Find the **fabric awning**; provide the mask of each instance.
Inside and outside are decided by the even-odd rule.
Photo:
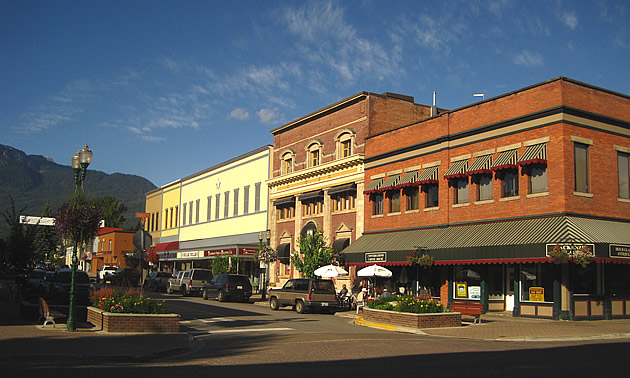
[[[388,262],[405,261],[411,251],[422,249],[434,256],[437,264],[445,264],[449,261],[478,261],[482,263],[503,263],[518,259],[537,259],[536,261],[548,261],[546,245],[559,243],[570,244],[594,244],[597,257],[602,258],[609,256],[608,244],[630,245],[630,223],[570,216],[556,216],[558,217],[531,218],[475,224],[458,225],[439,228],[430,228],[392,232],[376,233],[365,233],[342,252],[346,262],[356,264],[365,262],[365,253],[386,253]],[[617,257],[616,261],[624,260]]]
[[[444,176],[445,179],[452,179],[456,178],[467,177],[466,172],[467,172],[468,164],[468,160],[461,160],[453,163]]]
[[[395,189],[397,184],[398,184],[400,178],[400,174],[396,174],[389,176],[383,183],[380,189],[382,191]]]
[[[278,245],[277,249],[278,257],[279,261],[284,264],[288,264],[290,261],[290,255],[291,247],[290,243],[284,243],[279,245]]]
[[[396,188],[400,188],[412,186],[417,186],[418,171],[413,171],[411,172],[407,172],[399,181]]]
[[[419,176],[417,182],[419,185],[426,184],[433,184],[438,183],[438,167],[436,166],[434,167],[430,167],[425,169]]]
[[[501,153],[491,166],[491,169],[494,171],[501,170],[499,169],[517,168],[517,152],[516,148],[511,150],[508,150]]]
[[[468,175],[483,174],[487,174],[492,172],[491,168],[492,162],[492,155],[488,155],[480,156],[476,158],[474,162],[469,166],[467,173]]]
[[[295,197],[291,196],[290,197],[286,197],[278,199],[273,203],[275,207],[279,206],[288,205],[295,205]]]
[[[330,195],[347,192],[356,191],[356,185],[355,183],[351,183],[349,184],[333,187],[329,189],[328,194]]]
[[[528,146],[525,151],[522,155],[518,160],[518,165],[523,166],[523,165],[541,163],[546,165],[547,160],[546,147],[546,143]]]
[[[379,188],[380,189],[383,182],[383,178],[379,178],[379,179],[372,180],[364,190],[364,193],[374,193],[379,192]]]
[[[335,253],[337,254],[349,246],[350,239],[348,238],[341,238],[343,239],[338,239],[334,241],[332,247]]]
[[[178,241],[174,241],[172,242],[160,243],[156,244],[155,248],[155,252],[170,251],[177,250],[179,247],[179,243]]]
[[[316,191],[315,191],[304,193],[300,195],[299,196],[299,200],[302,201],[312,199],[323,198],[323,191],[319,190],[318,190]]]

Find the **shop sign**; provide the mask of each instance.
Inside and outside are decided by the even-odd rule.
[[[253,248],[240,248],[239,251],[239,255],[242,255],[251,256],[255,255],[258,250],[259,249]]]
[[[387,260],[387,253],[385,252],[377,252],[373,253],[365,253],[365,262],[367,263],[386,262]]]
[[[630,245],[617,245],[611,244],[610,247],[610,257],[619,258],[630,258]]]
[[[199,251],[185,251],[183,252],[179,252],[178,254],[178,258],[195,258],[199,257]]]
[[[529,301],[536,302],[544,302],[544,288],[540,287],[530,287],[529,290]]]
[[[226,249],[212,250],[208,250],[204,251],[204,255],[207,257],[222,256],[236,255],[236,249],[232,248],[228,248]]]
[[[468,297],[471,299],[480,300],[481,298],[481,287],[479,286],[470,286],[468,289]]]
[[[458,298],[468,298],[468,293],[467,282],[456,282],[456,286],[455,297]]]
[[[562,250],[572,256],[575,251],[577,251],[585,245],[591,253],[592,256],[595,256],[595,244],[579,244],[557,243],[553,244],[546,244],[546,256],[549,256],[555,246],[558,245],[560,246]]]

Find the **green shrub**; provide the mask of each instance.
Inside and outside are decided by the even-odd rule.
[[[136,291],[110,290],[112,289],[104,290],[100,289],[95,291],[91,295],[92,305],[104,311],[119,313],[142,314],[164,314],[169,312],[165,305],[163,300],[157,300],[141,296]]]
[[[422,299],[411,296],[405,295],[400,297],[396,296],[382,297],[374,301],[368,302],[367,306],[370,308],[395,311],[399,312],[420,313],[440,313],[445,312],[445,310],[441,303],[431,299]]]

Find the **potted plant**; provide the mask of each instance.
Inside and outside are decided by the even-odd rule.
[[[594,257],[588,246],[585,245],[576,250],[576,251],[574,255],[574,262],[582,266],[582,268],[586,268],[594,259]]]
[[[418,251],[413,251],[412,250],[409,256],[407,256],[407,261],[409,265],[415,265],[415,264],[425,267],[423,268],[428,268],[434,265],[435,260],[434,257],[429,254],[424,253],[420,255],[419,256]]]
[[[570,258],[570,256],[568,252],[563,249],[562,248],[559,244],[556,244],[553,248],[551,252],[549,254],[549,258],[553,264],[564,264],[569,262]]]

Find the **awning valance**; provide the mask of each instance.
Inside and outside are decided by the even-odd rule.
[[[395,189],[397,184],[398,184],[400,178],[400,174],[395,174],[390,176],[383,182],[383,183],[380,189],[382,191],[391,190]]]
[[[349,246],[350,239],[348,238],[341,238],[343,239],[338,239],[334,241],[332,247],[335,253],[337,254],[347,247]]]
[[[300,195],[299,196],[299,200],[302,201],[313,199],[323,198],[323,191],[319,190],[318,190],[316,191],[315,191],[304,193]]]
[[[290,197],[286,197],[278,199],[274,202],[273,203],[275,207],[286,205],[295,205],[295,197],[291,196]]]
[[[379,179],[372,180],[364,190],[364,193],[374,193],[379,192],[383,182],[383,178],[379,178]]]
[[[483,174],[487,174],[493,172],[491,171],[492,159],[492,155],[488,155],[480,156],[476,158],[474,162],[469,166],[467,173],[468,175]]]
[[[349,184],[333,187],[329,189],[328,194],[331,195],[341,193],[355,191],[356,193],[356,184],[352,183]]]
[[[444,176],[445,179],[453,179],[457,178],[466,177],[466,174],[468,166],[468,160],[461,160],[453,163]]]
[[[284,264],[288,264],[290,261],[290,255],[291,247],[290,243],[284,243],[279,245],[278,245],[277,249],[278,257],[279,261]]]
[[[494,171],[501,170],[499,169],[517,168],[517,152],[516,148],[511,150],[508,150],[501,153],[491,166],[491,169]]]
[[[421,185],[426,184],[433,184],[438,183],[438,168],[439,167],[435,166],[434,167],[430,167],[425,169],[419,176],[417,180],[417,184]]]
[[[525,151],[522,155],[518,160],[518,165],[523,166],[523,165],[539,163],[545,164],[547,162],[546,149],[546,143],[528,146]]]

